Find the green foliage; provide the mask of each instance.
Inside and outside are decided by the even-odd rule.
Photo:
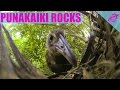
[[[24,56],[30,60],[31,62],[36,68],[41,70],[44,74],[51,75],[52,73],[49,69],[46,64],[45,56],[46,52],[46,38],[50,30],[58,29],[62,29],[65,30],[66,34],[67,41],[68,41],[75,54],[77,59],[80,60],[81,56],[83,52],[83,48],[85,47],[85,43],[86,37],[85,35],[88,35],[89,28],[88,27],[86,24],[88,24],[88,20],[85,16],[84,18],[84,22],[83,22],[80,24],[7,24],[5,25],[9,31],[12,37],[13,38],[16,45]]]

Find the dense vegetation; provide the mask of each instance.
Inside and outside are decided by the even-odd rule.
[[[88,20],[84,15],[83,19],[84,19],[82,23],[80,24],[5,24],[6,27],[9,31],[12,37],[13,38],[16,45],[24,56],[28,59],[29,59],[32,64],[38,69],[41,70],[44,74],[51,75],[52,73],[49,69],[46,64],[45,56],[46,52],[46,38],[50,30],[59,29],[65,30],[67,40],[69,43],[75,54],[78,61],[80,61],[81,57],[82,54],[86,45],[89,34],[89,24]]]

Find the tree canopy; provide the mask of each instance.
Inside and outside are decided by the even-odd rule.
[[[30,24],[32,23],[24,24],[4,24],[9,31],[16,45],[21,52],[26,58],[30,60],[30,61],[37,69],[41,70],[44,74],[48,75],[48,76],[52,74],[52,73],[49,69],[46,64],[45,56],[46,52],[46,38],[50,30],[59,29],[64,30],[66,35],[66,37],[69,43],[75,54],[78,61],[79,62],[80,62],[81,56],[88,40],[90,28],[89,27],[89,22],[87,17],[85,15],[83,18],[83,22],[80,24]]]

